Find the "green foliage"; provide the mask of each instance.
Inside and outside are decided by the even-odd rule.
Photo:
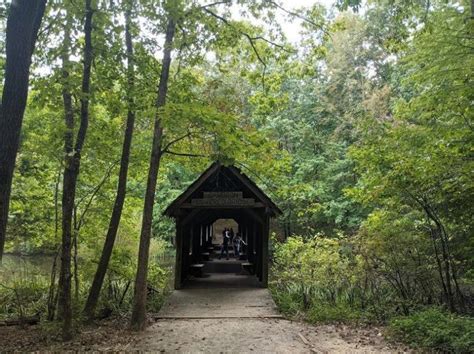
[[[13,261],[6,259],[0,270],[0,319],[15,319],[32,316],[44,313],[46,309],[47,298],[49,283],[41,268],[30,263],[28,259]]]
[[[297,287],[306,298],[310,295],[315,295],[327,301],[336,301],[336,297],[343,296],[351,291],[355,284],[356,279],[349,270],[359,267],[360,261],[352,256],[350,247],[344,239],[331,239],[325,238],[320,235],[306,240],[300,237],[292,237],[288,239],[286,243],[276,245],[274,253],[274,273],[279,282],[291,287]],[[298,254],[297,260],[293,257]]]
[[[288,44],[275,17],[280,10],[267,1],[237,1],[242,16],[234,20],[230,3],[210,5],[205,12],[200,1],[133,1],[132,15],[136,73],[134,100],[136,126],[133,139],[125,207],[99,307],[108,311],[128,312],[132,298],[138,240],[154,120],[160,118],[163,129],[163,149],[154,211],[149,282],[149,311],[159,310],[169,285],[173,260],[174,223],[161,213],[214,160],[236,165],[257,182],[284,211],[275,231],[278,239],[288,238],[285,243],[275,243],[271,289],[281,312],[313,322],[343,322],[366,321],[390,322],[393,335],[415,346],[459,352],[472,350],[472,318],[451,315],[436,308],[444,306],[460,312],[473,312],[469,300],[474,292],[473,145],[473,28],[468,1],[375,1],[341,0],[336,3],[341,12],[335,15],[318,4],[301,10],[304,20],[300,42]],[[83,10],[69,1],[48,2],[47,35],[40,36],[33,65],[33,77],[15,173],[8,227],[7,251],[17,254],[53,254],[60,244],[64,113],[61,95],[63,81],[60,60],[67,10],[72,36],[70,78],[74,112],[80,112],[82,24]],[[122,1],[98,1],[95,5],[94,52],[89,130],[81,161],[74,216],[78,258],[76,312],[80,311],[99,258],[114,199],[127,105],[127,74]],[[50,266],[37,277],[27,274],[0,281],[1,311],[4,317],[45,312]],[[156,90],[161,64],[156,58],[166,24],[167,10],[181,22],[175,38],[167,105],[156,112]],[[0,74],[4,69],[4,48],[0,39]],[[7,10],[0,4],[0,16]],[[0,19],[2,33],[6,23]],[[342,12],[349,8],[360,12]]]
[[[474,319],[471,317],[465,317],[449,313],[437,308],[431,308],[413,314],[410,316],[393,318],[390,322],[389,329],[389,334],[396,339],[401,340],[415,347],[426,348],[443,352],[469,353],[474,351]]]
[[[270,286],[272,296],[280,312],[288,317],[292,317],[296,318],[303,314],[304,314],[304,303],[302,293],[301,291],[295,291],[296,289],[289,287],[285,289],[276,286],[272,283]]]
[[[373,212],[363,224],[358,236],[355,241],[359,252],[364,260],[364,266],[367,280],[373,289],[381,290],[377,284],[382,279],[388,283],[390,291],[385,294],[384,304],[385,308],[399,309],[406,313],[417,307],[421,303],[429,304],[437,301],[435,294],[441,291],[439,287],[439,279],[431,249],[431,242],[428,235],[419,228],[420,213],[407,208],[402,215],[397,211],[378,210]]]
[[[312,323],[356,323],[364,319],[364,316],[367,317],[367,313],[364,314],[360,311],[352,307],[346,303],[338,303],[334,305],[325,303],[313,303],[307,313],[307,320]]]
[[[460,9],[445,5],[431,15],[431,21],[414,38],[399,68],[403,78],[398,88],[404,93],[397,101],[391,118],[382,120],[373,117],[368,119],[363,141],[351,147],[350,156],[356,161],[356,170],[361,174],[356,187],[345,192],[365,205],[375,209],[365,223],[361,236],[374,265],[378,265],[377,272],[387,272],[384,276],[393,278],[395,274],[405,280],[395,286],[412,304],[436,302],[436,293],[443,292],[444,301],[453,309],[455,300],[463,308],[463,292],[472,293],[468,280],[473,264],[473,249],[472,236],[474,228],[472,221],[474,190],[472,175],[473,162],[470,157],[474,139],[472,127],[472,91],[470,87],[474,64],[472,56],[467,54],[467,42],[473,43],[467,34],[472,30],[472,22],[464,20],[466,15]],[[443,30],[445,25],[450,27],[450,31]],[[453,56],[459,56],[460,60],[453,60]],[[441,27],[435,23],[445,23]]]
[[[51,288],[51,270],[54,256],[36,256],[22,257],[7,255],[0,269],[0,319],[9,318],[18,319],[18,318],[38,315],[42,320],[46,320],[48,313],[48,298]],[[133,284],[136,267],[136,241],[132,242],[125,239],[119,238],[113,253],[106,277],[98,308],[98,317],[105,317],[115,313],[127,313],[131,308],[133,297]],[[167,242],[160,240],[152,240],[150,252],[153,256],[151,257],[148,275],[148,282],[150,287],[149,300],[149,310],[154,313],[159,310],[170,289],[172,270],[174,266],[174,255],[170,254]],[[97,255],[91,254],[89,249],[81,248],[79,252],[77,274],[77,284],[75,276],[72,281],[74,294],[78,294],[77,299],[74,295],[74,310],[78,318],[81,316],[84,302],[89,290],[97,265],[89,260],[98,258],[100,250],[96,250]],[[58,289],[56,285],[52,294]],[[72,274],[76,274],[74,267]],[[78,283],[79,288],[75,288]]]
[[[314,322],[335,321],[352,321],[361,317],[355,309],[362,265],[361,259],[353,254],[352,247],[346,238],[340,236],[335,239],[324,238],[321,234],[305,240],[301,237],[290,237],[285,243],[277,244],[275,248],[271,287],[276,301],[279,307],[285,314],[293,316],[303,315],[307,320]]]
[[[171,277],[173,273],[172,268],[173,270],[174,264],[170,261],[174,260],[174,257],[168,254],[168,262],[153,263],[151,267],[149,267],[148,274],[148,283],[150,288],[153,289],[149,293],[147,307],[150,312],[158,312],[165,300],[171,289],[170,285],[172,281]]]

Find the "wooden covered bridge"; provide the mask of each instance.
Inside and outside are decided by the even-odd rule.
[[[176,220],[176,251],[175,288],[179,290],[190,275],[200,276],[201,272],[200,268],[213,262],[213,256],[220,247],[219,236],[212,226],[219,219],[233,219],[237,225],[236,235],[238,232],[246,245],[239,259],[240,264],[247,267],[248,272],[256,277],[259,285],[266,288],[268,284],[268,253],[270,218],[282,214],[280,210],[264,192],[247,176],[234,166],[225,166],[216,161],[194,182],[179,197],[175,199],[165,211],[165,215],[172,217]]]

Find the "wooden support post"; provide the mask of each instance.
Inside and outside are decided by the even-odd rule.
[[[193,239],[194,235],[193,233],[194,229],[194,225],[191,224],[189,227],[187,240],[188,242],[188,250],[187,254],[188,256],[189,264],[193,264],[192,259],[194,256],[193,249],[194,245],[194,241]]]
[[[180,289],[182,285],[182,281],[183,251],[183,229],[180,218],[176,218],[176,247],[175,270],[175,280],[174,285],[175,289]]]
[[[255,240],[254,233],[254,226],[252,221],[248,226],[248,249],[247,247],[248,258],[249,262],[254,263],[254,267],[255,266],[254,247],[254,238]]]
[[[253,253],[254,257],[257,250],[257,236],[258,232],[257,229],[258,225],[254,220],[252,223],[252,235]]]
[[[200,256],[201,251],[200,244],[200,226],[198,225],[193,225],[192,228],[192,263],[196,263],[200,262],[201,254]]]
[[[204,241],[203,226],[201,225],[199,225],[199,245],[201,250],[203,247]]]
[[[265,221],[262,227],[263,230],[261,240],[262,238],[262,248],[261,246],[262,252],[262,271],[261,269],[262,277],[261,281],[262,283],[262,287],[268,287],[268,280],[269,258],[269,221],[270,223],[269,216],[269,211],[266,211],[265,216]]]
[[[263,278],[262,277],[262,260],[263,262],[262,255],[262,225],[258,224],[257,223],[256,231],[257,229],[256,236],[256,241],[257,261],[257,273],[259,281],[262,282]]]
[[[202,249],[206,249],[207,247],[206,230],[206,226],[204,225],[202,225],[201,228],[202,242],[201,247]]]
[[[254,224],[254,241],[253,239],[254,247],[255,259],[254,263],[255,271],[257,277],[261,282],[261,256],[260,235],[260,226],[256,221]]]
[[[241,238],[243,241],[243,242],[247,243],[246,236],[246,224],[244,221],[241,228]],[[248,255],[248,247],[247,247],[243,245],[242,248],[241,253],[247,255]],[[245,249],[245,253],[244,251]],[[248,257],[247,258],[248,260]]]
[[[187,277],[189,273],[190,257],[189,252],[190,254],[191,238],[191,230],[190,226],[186,226],[183,231],[183,256],[182,269],[182,273],[181,282],[185,282],[184,281]]]

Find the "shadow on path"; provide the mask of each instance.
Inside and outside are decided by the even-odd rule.
[[[168,297],[156,318],[162,319],[167,318],[183,319],[230,318],[280,318],[282,317],[278,312],[268,289],[259,288],[256,278],[252,276],[240,275],[228,273],[212,273],[200,278],[192,278],[186,282],[184,289],[176,290]]]

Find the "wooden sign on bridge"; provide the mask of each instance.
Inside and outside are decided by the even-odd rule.
[[[230,207],[234,208],[243,207],[255,207],[255,198],[244,198],[242,192],[203,192],[203,198],[196,198],[191,200],[191,207]]]

